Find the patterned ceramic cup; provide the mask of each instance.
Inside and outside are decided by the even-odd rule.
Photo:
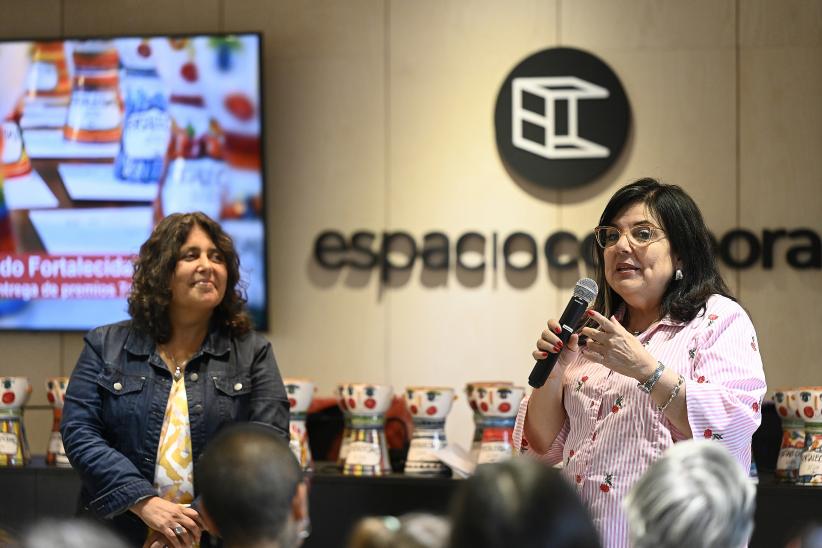
[[[783,482],[790,483],[795,483],[798,475],[798,471],[805,445],[805,424],[798,416],[799,410],[798,406],[799,402],[798,394],[799,390],[791,388],[776,388],[773,397],[776,409],[781,421],[783,434],[775,471],[776,478]]]
[[[444,421],[449,412],[456,397],[454,389],[449,387],[437,387],[414,386],[406,388],[404,395],[406,405],[413,419],[418,419],[434,421]]]
[[[45,386],[47,394],[47,398],[53,409],[53,424],[46,455],[46,463],[50,465],[56,465],[65,466],[69,464],[62,441],[60,430],[59,431],[61,421],[66,389],[69,381],[69,377],[50,377],[46,379]]]
[[[283,380],[288,397],[291,411],[291,417],[289,426],[290,438],[289,445],[304,471],[313,469],[313,463],[306,424],[307,412],[312,401],[315,388],[314,384],[311,380],[296,378],[284,378]]]
[[[351,423],[343,470],[344,475],[369,476],[389,474],[391,469],[384,429],[384,416],[393,401],[393,388],[388,385],[361,383],[349,383],[344,386],[345,403],[351,418]]]
[[[2,377],[0,381],[0,466],[25,466],[30,458],[29,448],[26,436],[23,418],[23,407],[27,402],[32,390],[29,380],[24,377]]]
[[[797,398],[799,411],[804,422],[805,436],[805,447],[800,459],[800,463],[798,471],[797,484],[818,487],[822,488],[822,386],[806,386],[798,389]]]

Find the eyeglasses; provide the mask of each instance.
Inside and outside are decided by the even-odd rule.
[[[629,243],[636,247],[643,247],[662,239],[665,238],[665,233],[661,228],[648,224],[633,226],[627,232],[627,236]],[[612,226],[599,226],[594,229],[595,239],[600,247],[605,248],[611,247],[617,243],[624,231]]]

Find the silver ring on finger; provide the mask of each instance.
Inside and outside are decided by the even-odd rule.
[[[178,536],[182,536],[183,535],[185,531],[184,527],[180,526],[181,525],[177,525],[173,528],[173,532]]]

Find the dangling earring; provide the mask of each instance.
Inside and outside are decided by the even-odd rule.
[[[681,269],[676,269],[674,279],[678,281],[682,280],[684,276],[683,277],[683,273]]]

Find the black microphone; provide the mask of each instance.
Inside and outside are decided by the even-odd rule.
[[[579,280],[574,288],[574,292],[559,321],[562,330],[559,335],[560,341],[565,345],[591,303],[595,298],[599,288],[593,279],[584,278]],[[548,353],[547,357],[536,362],[528,379],[529,385],[535,388],[543,386],[554,366],[564,346],[556,353]]]

